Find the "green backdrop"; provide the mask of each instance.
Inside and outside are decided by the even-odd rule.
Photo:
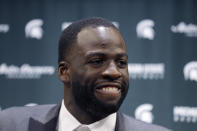
[[[62,30],[73,21],[83,18],[94,16],[98,16],[106,18],[114,22],[120,30],[126,41],[129,58],[130,88],[128,95],[121,108],[121,111],[138,119],[151,123],[162,125],[177,131],[197,131],[197,40],[197,1],[193,0],[96,0],[20,0],[0,0],[0,110],[13,106],[20,106],[37,104],[60,103],[63,96],[63,85],[58,79],[56,74],[57,66],[57,48],[59,36]]]

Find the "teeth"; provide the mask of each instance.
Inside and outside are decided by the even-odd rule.
[[[102,88],[102,90],[106,92],[110,92],[115,93],[113,92],[118,92],[120,90],[117,88],[113,88],[107,87],[109,88]]]

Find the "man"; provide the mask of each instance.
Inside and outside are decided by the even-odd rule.
[[[64,99],[61,105],[47,105],[31,107],[21,107],[11,108],[1,112],[0,117],[0,131],[78,131],[135,131],[170,131],[167,129],[159,126],[147,124],[133,119],[117,111],[118,110],[124,99],[127,93],[129,86],[128,61],[128,56],[127,56],[125,43],[118,29],[110,22],[102,18],[88,18],[90,19],[85,19],[75,22],[63,31],[59,41],[59,47],[58,72],[59,78],[64,84]]]

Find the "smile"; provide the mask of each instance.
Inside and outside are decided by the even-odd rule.
[[[120,89],[116,87],[104,87],[96,90],[100,93],[109,94],[115,94],[120,93]]]
[[[115,87],[105,87],[100,89],[105,92],[108,92],[111,93],[109,92],[114,93],[120,92],[118,91],[121,90]]]
[[[121,88],[120,84],[114,83],[107,83],[103,84],[100,84],[100,85],[96,87],[96,92],[103,95],[112,96],[119,96],[121,92]]]

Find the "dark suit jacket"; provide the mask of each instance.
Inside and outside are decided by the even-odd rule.
[[[0,112],[0,131],[55,131],[56,129],[57,123],[60,107],[60,105],[38,105],[40,106],[28,107],[15,107],[4,110]],[[117,131],[171,131],[167,129],[159,126],[158,126],[139,121],[125,115],[119,112],[117,113],[116,130]]]

